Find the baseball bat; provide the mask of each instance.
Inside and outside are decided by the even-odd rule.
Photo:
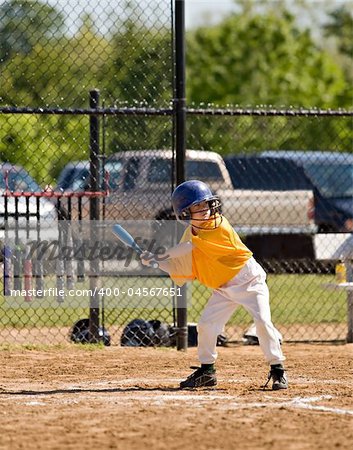
[[[114,224],[112,228],[114,234],[117,236],[120,241],[130,248],[132,248],[138,255],[142,255],[143,251],[139,245],[138,245],[134,239],[121,225],[117,224]],[[159,266],[157,262],[154,262],[150,264],[152,268],[158,268]]]

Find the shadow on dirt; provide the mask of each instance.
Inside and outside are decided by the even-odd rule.
[[[72,388],[70,389],[57,389],[40,391],[28,390],[11,391],[1,390],[0,392],[0,396],[40,396],[51,395],[68,394],[91,393],[98,393],[102,394],[107,393],[115,393],[138,392],[195,392],[193,393],[208,391],[222,391],[227,389],[204,388],[196,390],[192,389],[182,389],[178,387],[150,387],[134,386],[132,387],[119,387],[115,388],[95,389]]]

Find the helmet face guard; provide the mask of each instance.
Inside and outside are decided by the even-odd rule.
[[[218,197],[212,193],[209,187],[203,182],[196,180],[192,180],[183,183],[176,188],[172,196],[172,203],[175,215],[179,221],[186,225],[190,225],[191,218],[193,222],[193,227],[201,229],[205,229],[205,222],[214,221],[214,225],[211,229],[217,228],[220,223],[219,218],[221,218],[221,203]],[[192,217],[190,208],[206,201],[209,207],[197,212],[210,211],[210,217],[206,219],[197,219]],[[200,226],[195,225],[195,222],[200,222]]]

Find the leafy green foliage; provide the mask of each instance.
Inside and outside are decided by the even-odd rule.
[[[329,15],[330,21],[324,26],[324,30],[327,37],[332,36],[336,37],[337,45],[339,50],[342,54],[346,55],[352,59],[353,57],[353,15],[352,11],[349,11],[347,6],[342,6],[332,11]]]
[[[124,11],[126,15],[114,22],[115,27],[102,36],[89,15],[81,16],[81,26],[73,36],[68,33],[62,11],[39,1],[11,0],[0,5],[0,65],[1,69],[0,104],[13,106],[88,107],[88,90],[99,87],[104,106],[143,106],[170,107],[173,96],[173,73],[170,28],[162,21],[153,29],[133,2],[128,2]],[[325,28],[328,38],[335,37],[337,51],[323,41],[319,46],[313,38],[311,31],[300,28],[284,2],[276,12],[264,2],[260,11],[243,1],[241,10],[216,25],[198,28],[187,33],[187,103],[252,106],[346,108],[352,107],[351,38],[352,15],[345,8],[333,11]],[[251,117],[225,118],[190,116],[188,120],[188,147],[215,150],[221,153],[246,152],[271,148],[308,148],[346,150],[352,146],[352,127],[348,120],[330,119],[263,118]],[[41,184],[53,183],[61,169],[68,161],[89,158],[89,118],[81,116],[56,116],[2,115],[0,119],[0,158],[24,165]],[[104,120],[106,153],[129,149],[170,147],[172,140],[172,120],[167,116],[162,118],[120,116]]]
[[[333,38],[337,53],[335,57],[339,65],[343,68],[346,79],[345,88],[340,97],[339,96],[340,102],[351,108],[353,105],[353,27],[353,14],[346,6],[342,6],[334,10],[329,14],[330,21],[324,25],[324,31],[325,35],[328,39]]]
[[[219,24],[209,28],[201,28],[188,35],[188,98],[193,102],[211,102],[224,106],[228,104],[245,106],[272,105],[279,107],[307,107],[334,108],[346,106],[338,103],[337,99],[345,84],[343,72],[330,55],[316,46],[308,30],[298,30],[293,17],[287,13],[276,15],[268,13],[260,15],[233,15]]]
[[[150,106],[159,105],[169,106],[172,96],[172,79],[171,75],[172,63],[171,39],[168,29],[161,30],[156,34],[151,29],[138,27],[133,23],[129,21],[125,26],[122,32],[119,32],[113,36],[113,44],[112,61],[108,61],[107,68],[111,70],[110,64],[113,64],[114,72],[114,76],[109,80],[108,84],[111,96],[119,102],[126,102],[131,105],[142,102]]]
[[[112,40],[112,59],[107,61],[105,71],[108,75],[103,83],[105,97],[118,106],[140,107],[144,106],[169,108],[173,97],[172,78],[172,62],[171,41],[169,30],[161,29],[157,34],[144,26],[138,26],[129,20],[125,23],[122,31],[115,34]],[[109,143],[109,151],[114,152],[121,150],[146,148],[146,141],[150,148],[166,148],[171,146],[171,119],[140,117],[120,117],[107,120],[106,131]]]
[[[25,167],[43,188],[48,184],[52,184],[66,162],[84,158],[87,159],[88,151],[88,136],[89,119],[85,117],[74,117],[26,115],[0,116],[0,160],[15,163]]]
[[[32,51],[35,44],[39,42],[46,42],[58,37],[62,34],[64,27],[64,19],[61,13],[53,7],[40,2],[23,0],[12,0],[0,6],[0,64],[17,54],[27,55]]]

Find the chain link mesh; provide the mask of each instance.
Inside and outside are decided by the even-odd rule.
[[[97,85],[101,94],[101,107],[116,109],[101,115],[99,200],[100,220],[104,223],[129,220],[159,221],[157,235],[161,239],[164,223],[173,217],[170,200],[175,180],[172,107],[173,91],[172,2],[159,0],[146,5],[133,2],[63,2],[0,1],[0,62],[2,77],[0,92],[1,107],[13,108],[12,114],[0,114],[0,168],[3,287],[0,302],[0,342],[37,343],[84,342],[89,339],[90,261],[84,258],[75,258],[71,261],[46,261],[38,268],[38,258],[28,258],[29,229],[39,241],[45,239],[45,229],[60,233],[61,221],[79,229],[73,240],[64,243],[74,246],[80,244],[80,225],[90,218],[90,188],[89,115],[78,111],[88,106],[88,91]],[[347,339],[347,291],[336,288],[334,268],[353,230],[352,116],[343,112],[254,110],[234,110],[194,104],[187,112],[187,148],[197,150],[187,152],[186,177],[205,180],[221,198],[223,211],[268,273],[273,320],[286,341],[338,341]],[[125,345],[175,345],[175,296],[162,295],[174,286],[168,277],[116,272],[127,257],[122,253],[119,258],[99,261],[99,286],[103,289],[99,299],[102,342]],[[187,288],[191,301],[188,310],[189,323],[197,322],[211,291],[196,282]],[[229,341],[241,341],[252,320],[243,309],[238,309],[228,323],[225,331]],[[9,296],[11,289],[51,289],[50,294],[31,299],[28,295]],[[20,113],[20,107],[49,108],[51,113]],[[74,290],[75,295],[66,302],[58,292],[58,288]],[[148,303],[153,297],[151,289],[160,289],[162,294],[153,308]],[[77,114],[61,114],[60,108],[75,108]],[[134,114],[134,108],[146,108],[146,114]],[[134,236],[145,235],[146,222]],[[331,153],[325,160],[318,159],[319,152]],[[348,251],[347,269],[349,278],[351,255]],[[168,247],[173,241],[164,240],[162,244]]]

